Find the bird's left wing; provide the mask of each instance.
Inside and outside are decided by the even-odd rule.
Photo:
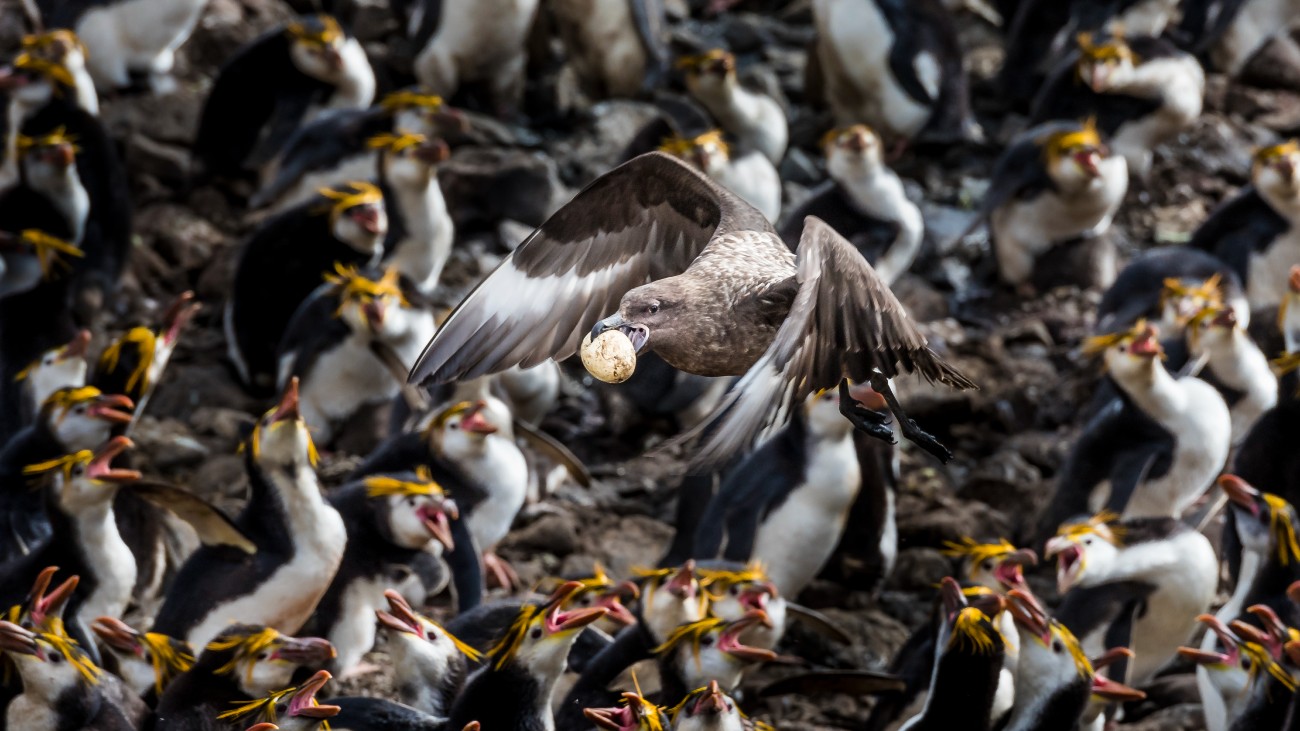
[[[584,334],[601,318],[616,310],[624,293],[650,280],[682,273],[706,247],[716,232],[764,220],[757,211],[680,161],[658,152],[642,155],[595,180],[526,239],[453,312],[422,353],[409,378],[412,383],[442,383],[492,374],[517,365],[528,368],[551,358],[560,360],[575,353]]]
[[[928,380],[960,389],[976,388],[973,383],[933,352],[894,294],[856,249],[821,219],[807,217],[797,253],[797,293],[790,311],[767,351],[742,379],[719,411],[718,421],[693,464],[712,465],[748,447],[765,428],[787,420],[792,410],[816,390],[836,387],[844,377],[858,383],[868,382],[876,371],[889,378],[902,373],[918,373]]]

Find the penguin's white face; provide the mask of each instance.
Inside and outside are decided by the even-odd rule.
[[[382,498],[387,502],[386,511],[389,529],[393,543],[409,549],[421,548],[436,538],[443,547],[451,551],[450,541],[449,515],[455,515],[456,507],[452,501],[427,495],[393,495]]]
[[[84,347],[79,337],[74,343],[47,351],[36,361],[31,364],[22,376],[26,383],[32,402],[38,404],[42,403],[57,389],[67,387],[79,387],[84,385],[87,371],[87,363],[84,357]],[[89,342],[88,332],[85,343]]]
[[[340,34],[322,42],[318,39],[295,39],[291,42],[290,51],[291,59],[295,67],[308,76],[327,83],[335,83],[344,76],[346,62],[344,52],[344,46],[348,39]]]
[[[1110,530],[1103,525],[1099,527],[1090,523],[1069,526],[1047,543],[1045,557],[1057,557],[1057,570],[1058,590],[1063,594],[1073,587],[1081,585],[1094,585],[1104,580],[1116,570],[1120,551]]]
[[[23,154],[20,160],[24,177],[31,187],[40,191],[57,191],[63,189],[68,183],[77,179],[77,170],[75,161],[76,149],[70,142],[50,145],[41,145],[28,150]]]
[[[724,692],[716,681],[711,681],[709,685],[692,692],[683,702],[678,713],[674,731],[742,731],[746,726],[735,701]]]
[[[507,423],[510,417],[508,411],[498,399],[488,398],[473,403],[459,404],[451,408],[455,413],[444,421],[443,425],[436,433],[442,453],[455,462],[482,457],[487,447],[487,439],[493,435],[503,431],[500,425],[500,413],[491,407],[491,402],[496,402],[506,414]]]
[[[755,625],[769,622],[766,614],[756,610],[740,620],[725,624],[719,624],[693,638],[683,639],[674,656],[673,661],[688,687],[701,687],[712,681],[717,681],[722,688],[729,689],[737,687],[745,670],[754,665],[774,658],[775,654],[768,650],[743,643],[742,636],[752,631]]]
[[[872,129],[864,125],[855,125],[847,128],[834,130],[824,138],[823,146],[826,154],[828,172],[833,179],[848,179],[868,177],[882,168],[882,146],[879,138]]]
[[[387,231],[388,223],[386,212],[382,202],[363,204],[351,207],[338,216],[333,225],[333,233],[335,238],[361,253],[378,254]]]
[[[489,651],[490,661],[499,667],[508,662],[513,662],[526,670],[544,686],[555,681],[564,671],[570,648],[583,628],[603,618],[608,613],[604,608],[564,609],[564,604],[583,588],[579,582],[568,582],[556,590],[542,606],[524,606],[502,640]]]
[[[86,387],[73,389],[64,387],[54,391],[43,403],[43,410],[58,440],[69,452],[95,448],[107,441],[114,425],[130,423],[134,406],[130,399],[123,396],[101,394],[97,389]]]
[[[64,692],[89,682],[76,663],[70,662],[67,656],[59,649],[44,640],[37,640],[38,654],[7,653],[15,662],[21,677],[23,693],[53,702]]]
[[[1268,197],[1277,200],[1292,200],[1300,196],[1300,149],[1289,143],[1265,149],[1256,154],[1252,171],[1252,181],[1256,188]]]
[[[1129,332],[1095,338],[1085,345],[1085,350],[1101,351],[1107,369],[1115,379],[1127,383],[1147,383],[1154,377],[1155,369],[1163,367],[1159,362],[1165,354],[1159,340],[1159,330],[1140,320]]]
[[[111,466],[112,460],[132,446],[130,439],[119,436],[111,440],[94,453],[83,452],[84,456],[73,463],[67,473],[58,475],[55,482],[59,497],[60,506],[70,515],[77,515],[85,512],[107,509],[120,487],[140,479],[141,474],[136,470],[116,469]]]
[[[664,640],[678,626],[700,620],[705,612],[700,599],[701,588],[694,572],[694,565],[691,561],[660,583],[652,585],[642,596],[641,614],[653,637],[658,641]]]
[[[259,421],[249,439],[252,444],[253,458],[260,464],[294,470],[315,465],[317,454],[307,426],[299,411],[297,379],[295,377],[282,396],[279,404],[267,412]]]
[[[1017,621],[1020,650],[1015,680],[1017,697],[1026,699],[1026,703],[1047,701],[1048,695],[1079,680],[1079,670],[1067,644],[1067,640],[1055,632],[1046,637],[1028,630]]]
[[[1091,146],[1080,146],[1066,149],[1049,164],[1048,174],[1063,192],[1076,192],[1100,183],[1102,164],[1113,156],[1103,148]]]
[[[390,183],[400,188],[422,189],[428,186],[436,173],[436,165],[446,160],[449,155],[449,149],[443,141],[436,139],[416,145],[406,146],[399,150],[386,150],[383,154],[383,165]]]
[[[809,396],[805,403],[805,412],[808,430],[811,436],[818,439],[839,440],[850,434],[853,429],[852,424],[840,412],[840,402],[838,390],[833,388]],[[883,407],[883,399],[868,387],[857,389],[856,398],[868,408],[877,409]]]

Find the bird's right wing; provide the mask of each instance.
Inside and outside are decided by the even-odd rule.
[[[546,221],[460,303],[421,354],[409,378],[410,382],[437,383],[473,378],[518,366],[529,368],[548,359],[562,360],[576,351],[584,334],[600,319],[616,310],[624,292],[651,280],[681,273],[699,256],[717,232],[763,220],[757,211],[680,161],[660,153],[649,152],[598,178]]]

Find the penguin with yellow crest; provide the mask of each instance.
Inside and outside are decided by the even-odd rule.
[[[780,177],[773,163],[761,152],[753,151],[733,156],[732,149],[719,129],[712,129],[692,136],[672,136],[662,141],[659,150],[687,162],[756,208],[771,222],[779,218],[782,192]]]

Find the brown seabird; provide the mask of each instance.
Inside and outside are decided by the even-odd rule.
[[[710,421],[715,425],[694,464],[714,464],[751,445],[764,428],[784,420],[811,392],[839,386],[844,415],[868,434],[893,442],[886,418],[848,397],[848,382],[869,383],[885,398],[905,437],[946,462],[952,454],[904,414],[887,380],[904,371],[963,390],[976,386],[933,352],[887,285],[853,246],[819,218],[808,217],[795,255],[786,246],[766,218],[753,207],[682,162],[661,153],[648,152],[596,179],[534,232],[462,301],[428,344],[409,377],[412,383],[443,383],[566,358],[577,352],[583,336],[620,328],[640,353],[652,350],[679,370],[706,376],[744,376]]]

